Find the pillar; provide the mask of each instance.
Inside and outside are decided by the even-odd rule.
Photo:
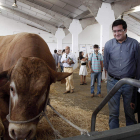
[[[62,42],[62,41],[65,36],[65,31],[64,33],[63,28],[58,28],[55,34],[55,36],[57,39],[57,50],[62,50],[63,49]]]
[[[79,51],[79,47],[78,38],[79,35],[82,31],[82,27],[79,21],[80,20],[74,19],[73,19],[72,23],[70,25],[69,29],[68,29],[72,35],[72,52],[75,56],[78,63]],[[74,65],[74,69],[76,69],[78,65],[79,64],[77,63]]]
[[[102,52],[102,47],[104,47],[106,42],[109,40],[110,40],[110,33],[109,35],[110,31],[110,26],[115,20],[114,12],[111,8],[111,4],[107,3],[102,3],[101,9],[100,7],[99,10],[96,18],[95,18],[101,26],[101,30],[100,41],[100,52]]]
[[[73,19],[72,23],[70,25],[69,29],[68,29],[72,35],[72,54],[73,52],[76,57],[76,60],[78,58],[79,54],[79,49],[78,44],[79,46],[78,41],[78,37],[79,35],[82,31],[82,27],[79,21],[80,20],[74,19]]]

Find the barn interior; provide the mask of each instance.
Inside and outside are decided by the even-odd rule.
[[[107,41],[113,38],[112,27],[111,29],[112,22],[116,19],[122,19],[126,21],[127,25],[127,35],[135,39],[140,43],[140,0],[0,0],[0,36],[3,36],[15,34],[23,32],[35,33],[42,37],[48,45],[51,53],[53,54],[55,49],[60,53],[66,46],[70,47],[72,53],[78,58],[79,51],[82,51],[86,54],[90,55],[93,51],[93,45],[97,43],[100,47],[100,51],[102,54],[102,49]],[[51,85],[50,96],[52,106],[59,112],[75,124],[84,129],[90,131],[91,123],[91,116],[93,112],[103,100],[107,94],[105,75],[104,70],[102,75],[101,92],[104,98],[97,98],[99,97],[91,98],[90,95],[90,74],[88,71],[87,81],[87,85],[80,85],[79,66],[78,62],[74,67],[74,77],[75,91],[76,92],[64,95],[65,89],[65,84],[61,84],[60,82],[55,82],[57,83]],[[51,121],[54,126],[60,133],[64,137],[71,137],[75,136],[80,135],[80,132],[74,129],[57,116],[48,106],[48,115]],[[39,140],[46,139],[51,140],[56,138],[51,128],[45,118],[39,123],[36,138]],[[104,131],[109,130],[108,120],[109,118],[109,113],[108,106],[107,103],[97,116],[96,127],[96,131]],[[123,101],[121,98],[120,101],[121,105],[120,110],[120,127],[125,127],[125,118],[123,106]],[[98,91],[96,87],[95,92]],[[78,38],[75,40],[72,38]]]

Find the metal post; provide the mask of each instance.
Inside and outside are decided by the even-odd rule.
[[[122,85],[127,84],[140,88],[140,81],[135,79],[126,78],[122,78],[124,79],[119,80],[113,88],[109,93],[100,104],[95,110],[92,115],[91,122],[91,131],[95,131],[96,116],[98,113],[106,104],[113,96],[120,88]]]

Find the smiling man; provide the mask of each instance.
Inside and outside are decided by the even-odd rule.
[[[140,69],[139,67],[140,63],[140,48],[138,42],[134,39],[131,38],[127,36],[127,25],[125,21],[121,19],[114,21],[112,25],[112,30],[114,35],[114,39],[109,40],[105,45],[104,54],[104,61],[105,69],[106,69],[108,73],[107,84],[107,92],[109,93],[110,91],[119,80],[123,78],[134,78],[132,79],[138,78],[139,73]],[[109,125],[110,129],[118,128],[119,126],[119,117],[120,99],[121,95],[123,97],[124,111],[125,112],[126,124],[127,126],[136,123],[134,115],[132,113],[132,109],[130,105],[133,91],[133,86],[125,84],[120,88],[110,100],[108,103],[109,109]]]

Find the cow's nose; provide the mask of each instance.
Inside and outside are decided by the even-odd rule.
[[[9,134],[12,139],[32,139],[34,137],[36,130],[36,129],[35,125],[28,126],[24,125],[21,125],[17,124],[19,125],[15,124],[9,124]]]
[[[12,133],[10,135],[15,139],[25,139],[30,138],[32,134],[32,130],[30,130],[26,132],[24,131],[25,132],[15,131],[13,128],[13,131],[12,129],[10,133]]]

